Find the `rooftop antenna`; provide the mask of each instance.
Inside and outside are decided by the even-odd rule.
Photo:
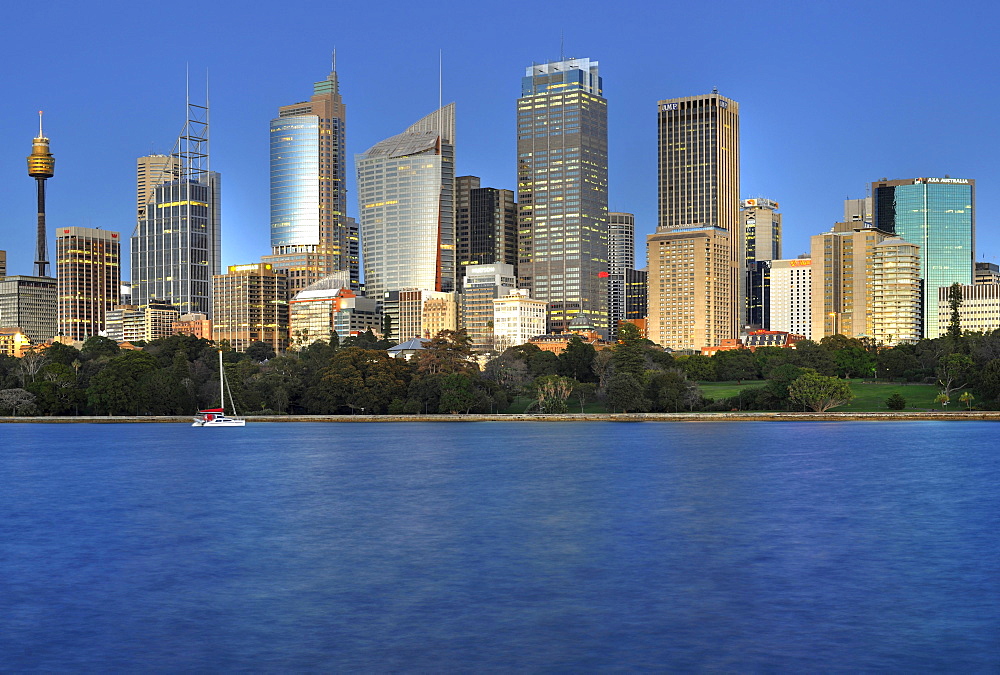
[[[562,29],[560,32],[560,61],[565,60],[564,43],[564,32]]]
[[[438,107],[439,111],[442,107],[443,101],[443,49],[439,49],[439,96]]]
[[[332,71],[336,72],[336,48],[335,46],[332,52]]]

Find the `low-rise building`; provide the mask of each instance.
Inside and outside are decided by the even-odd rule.
[[[959,308],[959,322],[962,331],[989,332],[1000,329],[1000,284],[961,285],[962,302]],[[938,327],[939,334],[946,335],[951,321],[950,293],[951,287],[938,288],[937,303]]]
[[[30,346],[31,342],[21,329],[16,327],[5,327],[0,329],[0,354],[7,356],[19,358],[23,356],[24,350]]]
[[[546,322],[546,301],[531,299],[527,290],[522,289],[513,292],[501,298],[494,299],[494,350],[501,352],[509,347],[528,343],[535,336],[545,334]]]
[[[212,340],[212,322],[205,314],[199,313],[189,313],[181,315],[173,324],[173,334],[178,335],[188,335],[203,339]]]

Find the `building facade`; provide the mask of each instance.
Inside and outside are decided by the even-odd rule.
[[[766,325],[765,330],[780,331],[803,336],[807,339],[812,339],[812,317],[811,313],[813,274],[811,259],[802,257],[795,259],[774,260],[766,263],[768,268]]]
[[[513,191],[480,186],[480,178],[473,176],[463,176],[456,179],[456,193],[455,201],[457,249],[457,279],[464,279],[469,265],[510,264],[516,269],[518,239],[516,206]]]
[[[961,330],[987,333],[1000,329],[1000,284],[976,284],[961,286],[962,302],[959,308],[959,321]],[[938,335],[946,335],[951,322],[950,287],[943,287],[938,289],[936,304],[938,324]]]
[[[142,221],[145,217],[147,206],[154,196],[156,186],[175,180],[180,177],[181,160],[171,155],[154,154],[137,158],[136,188],[137,192],[137,222]]]
[[[449,104],[422,119],[400,134],[380,142],[356,157],[365,285],[368,297],[381,298],[387,292],[413,288],[451,293],[455,288],[456,250],[454,223],[454,143],[455,111],[454,104]]]
[[[922,334],[922,310],[920,248],[898,237],[891,237],[875,245],[872,250],[871,273],[872,337],[879,343],[891,346],[901,343],[913,343],[919,340]]]
[[[627,317],[628,274],[635,271],[634,214],[621,212],[609,212],[608,217],[608,293],[609,339],[614,340],[617,335],[619,323]]]
[[[530,299],[527,289],[519,289],[506,296],[494,300],[494,338],[496,351],[501,352],[510,347],[528,343],[534,337],[545,334],[547,310],[545,301]]]
[[[327,78],[315,83],[311,100],[279,107],[278,117],[270,122],[270,230],[272,255],[261,258],[263,262],[286,272],[290,295],[335,272],[348,270],[352,288],[357,289],[359,280],[358,235],[356,221],[346,216],[346,108],[340,94],[337,74],[335,68]]]
[[[493,332],[494,318],[494,299],[507,296],[516,289],[516,276],[513,265],[500,263],[487,265],[467,265],[462,289],[459,327],[466,330],[474,350],[479,351],[494,349],[494,336]]]
[[[0,278],[0,326],[7,328],[19,327],[25,336],[34,344],[43,343],[58,335],[58,315],[57,282],[55,278],[20,275],[15,275]]]
[[[609,326],[607,303],[608,197],[607,105],[597,62],[584,58],[531,65],[522,79],[522,94],[517,103],[517,146],[519,253],[518,264],[519,286],[529,290],[532,297],[548,304],[549,331],[565,332],[573,318],[584,312],[604,336]]]
[[[920,247],[921,261],[921,274],[924,298],[933,299],[940,288],[956,283],[968,285],[973,283],[975,254],[975,180],[946,177],[875,181],[871,186],[875,227],[892,234]],[[923,310],[923,338],[939,338],[936,310],[933,302],[929,300]]]
[[[658,231],[648,237],[649,305],[648,331],[651,339],[670,349],[696,349],[736,337],[745,318],[746,252],[740,210],[739,104],[714,92],[707,95],[660,100],[658,104]],[[704,247],[695,257],[706,275],[697,286],[689,286],[691,267],[686,267],[673,259],[673,255],[697,241]],[[684,328],[683,321],[698,321],[700,325]],[[721,267],[716,256],[725,256],[726,264]],[[671,295],[670,288],[683,293],[679,296]]]
[[[157,185],[131,240],[131,273],[132,303],[143,309],[155,298],[173,305],[183,313],[203,313],[212,317],[211,279],[221,267],[220,176],[215,171],[202,174],[191,173]]]
[[[748,266],[755,262],[767,260],[776,260],[781,259],[781,241],[782,215],[776,211],[780,205],[772,200],[761,198],[745,199],[740,202],[740,215],[741,225],[744,229],[746,260]]]
[[[871,337],[873,333],[872,292],[873,280],[872,271],[874,247],[892,235],[867,225],[860,221],[836,223],[832,231],[811,237],[811,256],[813,271],[812,328],[811,339],[818,341],[829,335],[841,334],[850,337]]]
[[[69,227],[56,229],[56,261],[59,326],[59,334],[83,341],[92,336],[102,334],[106,327],[106,313],[120,302],[121,275],[120,264],[120,238],[118,232],[80,227]]]
[[[719,227],[665,228],[647,238],[649,273],[648,295],[649,303],[648,339],[670,350],[699,350],[703,347],[721,344],[730,334],[733,314],[737,309],[733,301],[731,277],[732,266],[730,232]]]
[[[172,326],[172,334],[177,335],[186,335],[202,339],[212,340],[212,321],[203,314],[185,314],[179,316]]]
[[[985,262],[976,262],[974,270],[974,284],[995,284],[1000,283],[1000,268],[997,264]]]
[[[289,303],[289,326],[292,346],[296,349],[302,349],[319,340],[331,342],[336,334],[339,341],[370,330],[376,334],[380,333],[382,315],[375,300],[357,295],[353,290],[337,285],[326,284],[321,281],[296,294]]]
[[[265,342],[278,354],[287,350],[289,330],[287,290],[287,279],[284,271],[275,269],[268,263],[229,266],[226,274],[213,276],[213,294],[217,310],[213,320],[213,340],[217,343],[227,339],[232,349],[243,352],[254,342]]]

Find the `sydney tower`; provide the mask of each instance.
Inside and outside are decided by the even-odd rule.
[[[53,176],[55,160],[49,149],[49,139],[44,136],[42,129],[42,112],[39,110],[39,135],[33,140],[32,153],[27,157],[28,169],[28,175],[36,179],[37,191],[37,233],[35,271],[35,276],[46,277],[48,267],[46,244],[45,205],[45,180]]]

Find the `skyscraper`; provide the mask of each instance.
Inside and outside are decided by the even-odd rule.
[[[975,180],[946,177],[875,181],[871,185],[875,228],[894,234],[920,247],[921,271],[924,301],[923,318],[923,338],[935,338],[940,336],[935,301],[939,288],[956,283],[967,285],[973,283],[975,252]]]
[[[120,302],[121,275],[120,266],[120,238],[118,232],[80,227],[70,227],[56,229],[56,256],[59,333],[81,342],[92,336],[100,334],[106,329],[106,313]]]
[[[875,246],[892,235],[858,221],[836,223],[831,231],[811,237],[812,297],[812,340],[820,341],[824,336],[839,334],[849,337],[873,336],[872,303],[872,279],[868,271],[872,263]]]
[[[513,191],[480,186],[480,179],[475,176],[456,177],[455,204],[456,232],[458,257],[457,262],[457,280],[461,281],[465,277],[467,265],[509,264],[513,266],[516,272],[518,239],[516,206]]]
[[[154,154],[137,158],[137,172],[136,176],[137,198],[137,221],[144,220],[147,206],[153,197],[156,186],[180,176],[179,162],[178,158],[170,155]]]
[[[310,101],[280,106],[278,116],[270,123],[270,214],[272,255],[263,257],[263,261],[287,272],[290,295],[319,280],[337,271],[349,270],[352,287],[357,288],[359,279],[356,222],[346,216],[346,162],[345,147],[346,109],[339,91],[339,84],[335,66],[326,79],[315,83]]]
[[[610,212],[608,216],[608,297],[609,339],[615,339],[619,323],[627,317],[627,286],[626,275],[635,269],[634,238],[634,214],[621,212]]]
[[[746,260],[744,235],[739,212],[739,104],[714,92],[706,95],[661,100],[658,104],[658,161],[659,175],[657,232],[647,238],[649,261],[649,339],[673,349],[699,349],[737,336],[743,315]],[[685,325],[693,320],[697,326]]]
[[[173,306],[182,314],[201,313],[212,316],[211,278],[221,267],[221,176],[209,169],[209,110],[207,105],[192,104],[188,100],[185,124],[171,154],[173,161],[160,163],[160,175],[147,175],[145,180],[152,193],[131,239],[131,269],[132,303],[143,309],[155,299]]]
[[[608,328],[607,290],[608,256],[607,220],[608,186],[607,109],[597,62],[586,58],[531,65],[522,79],[522,94],[517,103],[518,203],[519,249],[518,273],[521,287],[530,290],[531,297],[548,302],[549,331],[566,332],[571,321],[582,312],[606,337]]]
[[[454,221],[454,148],[455,108],[453,102],[423,118],[401,133],[378,143],[356,157],[364,271],[367,296],[381,300],[385,292],[409,289],[449,292],[455,290],[456,259]]]
[[[877,244],[872,248],[871,275],[872,337],[876,342],[890,346],[905,342],[913,343],[919,340],[922,332],[922,308],[919,246],[909,243],[898,237],[892,237]],[[938,312],[935,304],[934,311],[936,321]]]
[[[776,211],[779,207],[778,203],[765,198],[756,198],[741,200],[740,219],[745,232],[746,252],[746,261],[748,265],[758,261],[781,259],[781,227],[782,215]]]
[[[34,345],[43,343],[57,335],[58,329],[58,320],[56,279],[49,277],[14,275],[0,278],[0,327],[19,327]]]

